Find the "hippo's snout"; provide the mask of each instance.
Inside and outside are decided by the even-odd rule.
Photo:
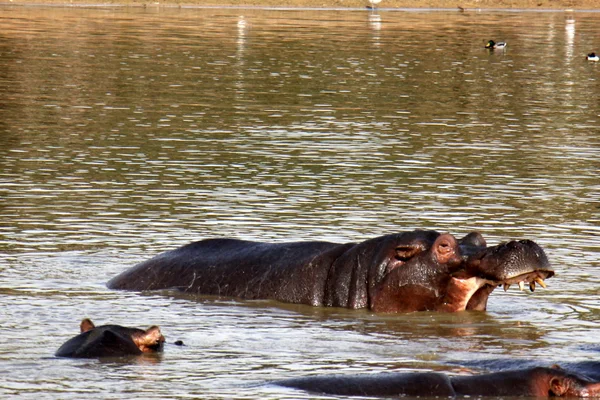
[[[531,291],[535,291],[536,283],[545,288],[544,280],[553,276],[554,272],[543,249],[532,240],[512,241],[495,246],[486,248],[475,254],[468,257],[466,263],[468,272],[474,276],[478,276],[494,283],[498,286],[502,285],[506,291],[512,284],[518,284],[521,290],[528,284]]]

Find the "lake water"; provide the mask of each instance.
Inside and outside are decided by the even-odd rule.
[[[585,61],[586,53],[600,50],[596,13],[455,12],[217,9],[6,7],[0,9],[0,337],[0,396],[28,398],[172,398],[251,399],[316,398],[310,394],[263,384],[272,380],[316,374],[427,370],[458,372],[462,366],[481,360],[533,360],[542,363],[597,360],[600,311],[600,64]],[[531,238],[544,247],[557,273],[545,289],[530,293],[497,290],[491,295],[487,313],[379,315],[368,312],[215,298],[193,299],[162,294],[140,294],[107,290],[105,282],[123,270],[158,253],[202,238],[225,237],[270,241],[320,240],[355,241],[414,228],[429,228],[460,235],[479,229],[492,245],[510,239]],[[117,362],[58,359],[52,356],[61,343],[77,333],[80,320],[88,316],[96,322],[142,327],[159,324],[169,343],[182,339],[187,346],[166,345],[164,355]],[[488,52],[483,45],[490,39],[509,42],[506,51]]]

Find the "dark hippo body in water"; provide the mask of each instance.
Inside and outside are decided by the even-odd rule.
[[[557,367],[549,368],[538,367],[534,368],[506,371],[472,376],[449,376],[439,373],[395,373],[356,375],[340,375],[309,377],[284,380],[273,384],[319,393],[348,396],[417,397],[463,397],[472,396],[481,397],[485,396],[504,397],[598,397],[600,393],[600,383],[583,376],[568,372]]]
[[[65,342],[55,353],[56,357],[86,358],[115,357],[134,355],[139,355],[146,353],[162,351],[163,345],[165,340],[158,327],[154,326],[146,330],[134,328],[129,328],[117,325],[105,325],[97,327],[88,319],[84,319],[81,323],[80,327],[81,333]]]
[[[511,357],[509,358],[479,359],[473,360],[463,360],[450,363],[463,367],[491,371],[498,371],[522,368],[531,368],[553,364],[549,361],[542,361],[538,359],[516,359]],[[566,360],[554,360],[554,363],[558,363],[567,370],[587,377],[600,382],[600,361],[587,360],[583,361]],[[592,352],[596,352],[600,351],[595,344],[593,347],[585,347],[594,357]]]
[[[354,309],[368,308],[376,312],[388,312],[486,310],[488,295],[498,286],[526,282],[532,288],[554,274],[542,249],[532,241],[514,241],[488,248],[481,234],[473,232],[459,241],[451,235],[428,230],[416,230],[409,232],[387,235],[356,243],[340,244],[322,241],[282,243],[268,243],[229,239],[209,239],[191,243],[177,249],[160,254],[125,271],[108,282],[108,288],[137,291],[168,289],[175,289],[188,293],[236,297],[246,299],[268,299],[318,306],[346,307]]]

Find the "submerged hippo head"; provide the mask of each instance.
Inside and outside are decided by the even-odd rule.
[[[600,396],[600,382],[595,382],[584,376],[576,374],[570,373],[557,366],[553,367],[540,372],[540,380],[537,393],[534,394],[538,396],[546,393],[556,397],[589,397],[596,398]]]
[[[511,370],[471,376],[451,376],[451,383],[457,395],[464,396],[487,396],[502,397],[517,396],[534,398],[561,397],[598,397],[600,393],[600,383],[592,380],[585,376],[564,370],[555,364],[551,368],[543,367],[538,367],[515,370]]]
[[[537,367],[525,369],[504,371],[478,375],[454,375],[448,376],[440,373],[428,372],[368,374],[356,375],[327,375],[302,377],[273,382],[277,385],[320,393],[348,396],[389,397],[429,397],[450,398],[485,397],[504,398],[517,397],[538,398],[561,397],[598,397],[600,393],[600,384],[580,375],[567,372],[556,366],[552,368]]]
[[[56,356],[60,357],[83,358],[115,357],[131,355],[139,355],[145,353],[157,352],[162,350],[165,339],[157,326],[153,326],[146,330],[134,328],[129,328],[117,325],[105,325],[96,327],[90,319],[84,319],[80,325],[81,333],[64,343],[56,352]]]
[[[485,247],[485,241],[478,233],[473,233],[458,241],[450,234],[441,234],[428,249],[416,252],[411,258],[403,260],[402,264],[390,271],[374,288],[370,306],[373,311],[381,312],[440,311],[452,312],[466,310],[485,310],[489,294],[498,286],[502,285],[506,288],[513,283],[518,283],[521,287],[525,281],[533,291],[536,282],[545,287],[543,280],[554,275],[546,256],[541,248],[530,240],[514,241],[491,247]]]

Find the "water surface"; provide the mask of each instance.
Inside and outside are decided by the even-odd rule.
[[[220,9],[94,9],[3,7],[0,22],[0,303],[2,397],[58,398],[312,398],[316,396],[263,384],[268,381],[311,374],[427,370],[458,372],[459,365],[479,360],[591,361],[596,358],[600,300],[598,267],[600,206],[599,65],[584,61],[597,43],[597,15],[582,13],[502,13],[315,11]],[[479,229],[492,245],[507,239],[531,238],[544,247],[557,272],[548,289],[526,294],[514,289],[492,293],[487,313],[376,315],[368,312],[210,298],[192,299],[169,293],[138,294],[109,291],[104,283],[117,273],[156,254],[202,238],[225,237],[271,241],[308,240],[354,241],[415,228],[429,228],[461,235]],[[76,331],[84,316],[97,322],[146,327],[158,323],[169,342],[184,340],[186,347],[168,346],[162,356],[112,362],[54,359],[53,352]],[[491,53],[482,47],[488,39],[508,41],[507,51]]]

